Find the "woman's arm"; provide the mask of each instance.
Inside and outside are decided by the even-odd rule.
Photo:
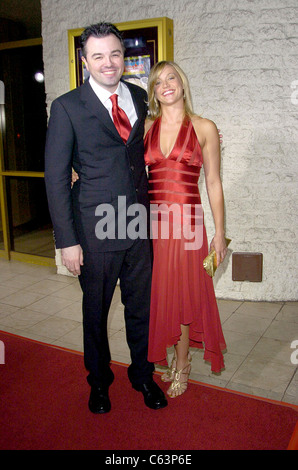
[[[216,250],[217,264],[218,266],[226,256],[227,250],[225,239],[224,224],[224,199],[222,185],[220,177],[220,140],[218,130],[215,124],[211,121],[207,119],[201,119],[199,118],[194,120],[193,124],[198,136],[202,149],[204,170],[207,192],[209,201],[213,216],[215,228],[215,234],[210,246]]]

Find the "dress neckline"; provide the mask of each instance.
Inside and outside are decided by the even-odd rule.
[[[161,116],[159,119],[158,138],[158,142],[159,150],[162,156],[165,160],[168,160],[172,154],[176,146],[178,140],[182,131],[182,129],[185,123],[189,121],[188,117],[186,116],[185,116],[181,124],[172,148],[167,156],[162,152],[160,141],[161,127]]]

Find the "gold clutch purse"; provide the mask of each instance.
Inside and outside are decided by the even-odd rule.
[[[205,269],[209,276],[213,277],[217,268],[217,264],[216,253],[214,249],[213,249],[204,260],[203,263],[203,265]],[[230,244],[231,240],[232,239],[229,239],[225,238],[226,244],[227,247]]]

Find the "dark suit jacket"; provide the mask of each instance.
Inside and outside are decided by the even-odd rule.
[[[138,118],[125,145],[118,133],[107,111],[95,94],[88,81],[81,86],[56,99],[52,104],[47,134],[45,156],[45,178],[49,207],[54,229],[56,247],[61,248],[80,244],[85,251],[114,251],[128,248],[134,242],[129,237],[123,238],[123,225],[130,223],[122,208],[118,215],[118,196],[126,196],[127,207],[138,202],[148,208],[148,183],[145,169],[143,139],[145,118],[147,113],[146,94],[142,88],[129,83],[127,85],[132,95]],[[107,204],[115,209],[115,238],[99,239],[95,233],[96,224],[102,219],[107,220],[107,212],[102,212],[102,216],[94,214],[99,204]],[[71,172],[72,166],[79,175],[79,179],[71,190]],[[120,235],[118,233],[118,216],[122,217]]]

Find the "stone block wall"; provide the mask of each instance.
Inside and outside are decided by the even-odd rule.
[[[174,20],[174,58],[188,75],[192,91],[194,107],[197,113],[214,121],[223,135],[221,172],[225,196],[226,220],[226,234],[233,240],[230,247],[234,252],[263,252],[263,282],[257,283],[232,281],[232,259],[231,254],[218,272],[214,281],[217,296],[221,298],[276,301],[281,300],[298,300],[297,285],[297,195],[298,145],[297,128],[298,106],[298,69],[297,65],[298,35],[298,6],[296,0],[245,0],[220,2],[213,0],[91,0],[41,0],[42,10],[42,28],[46,91],[48,108],[54,98],[69,90],[69,72],[67,30],[81,27],[100,21],[121,22],[166,16]],[[210,242],[213,234],[213,224],[202,174],[200,186],[207,230]]]

